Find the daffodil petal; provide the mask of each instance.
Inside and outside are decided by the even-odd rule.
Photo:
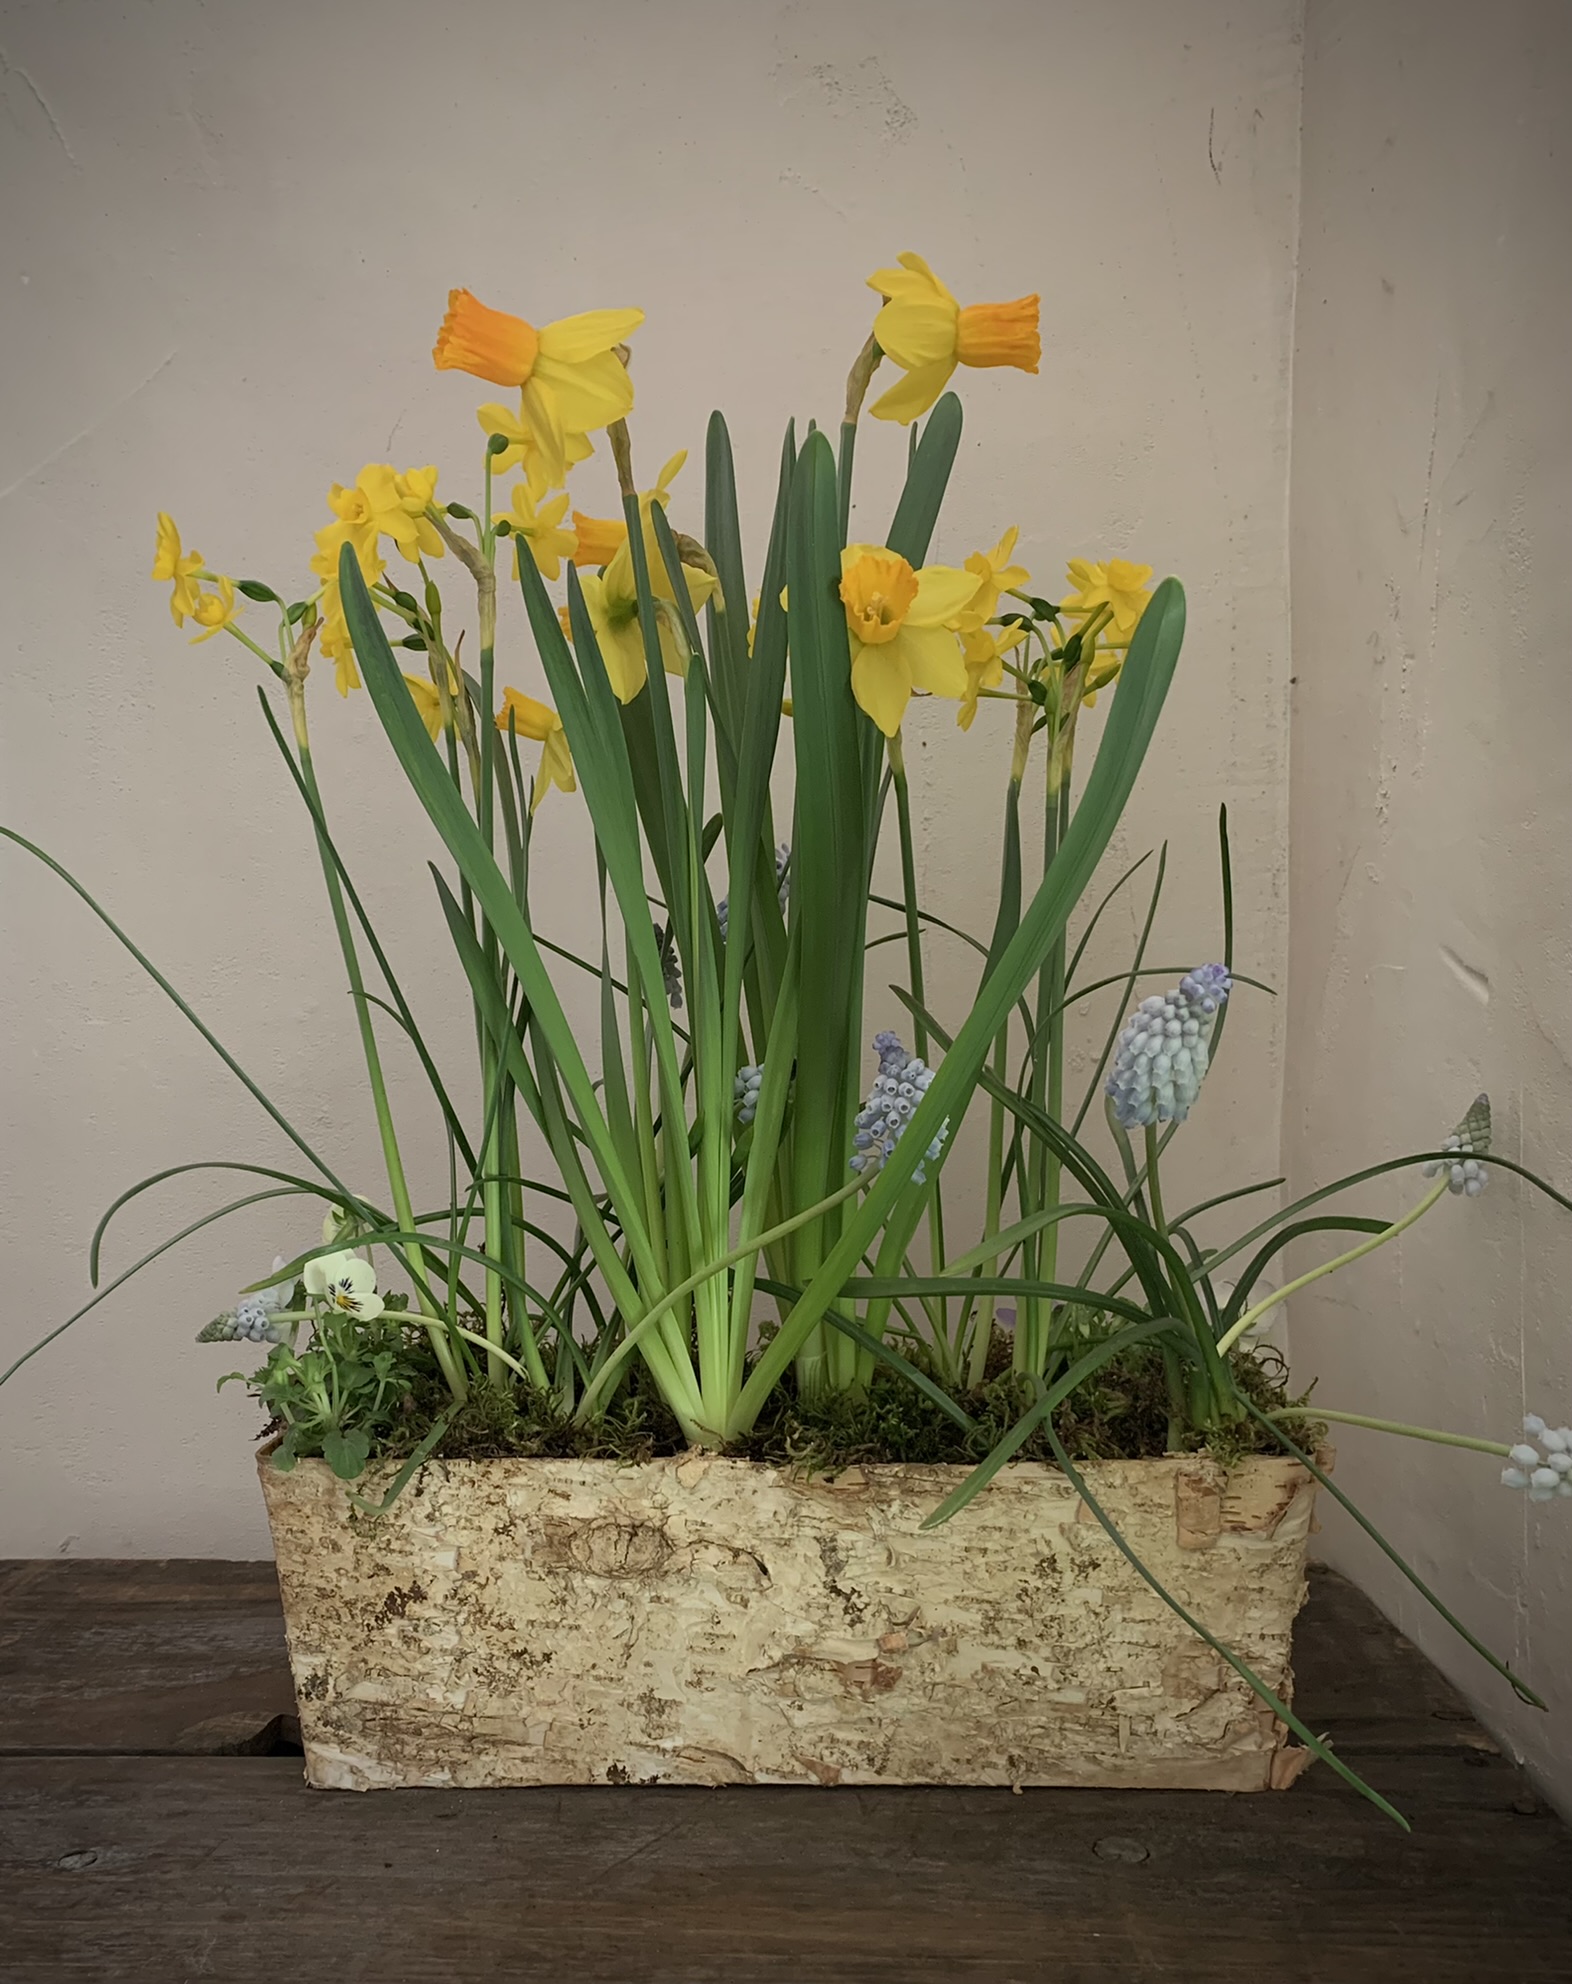
[[[958,311],[952,300],[936,297],[901,297],[887,302],[874,318],[873,335],[887,355],[908,370],[947,359],[955,361]]]
[[[908,621],[890,646],[897,650],[914,686],[940,696],[960,699],[967,691],[967,675],[959,642],[956,636],[945,628],[918,626]]]
[[[880,397],[869,410],[872,417],[908,424],[929,411],[943,391],[955,368],[954,356],[930,364],[915,367]]]
[[[851,663],[851,682],[854,696],[858,704],[886,736],[893,736],[899,729],[911,694],[912,682],[910,668],[905,658],[903,638],[888,643],[859,646]]]
[[[634,394],[630,375],[618,359],[608,351],[582,362],[566,363],[543,356],[524,391],[525,402],[535,427],[535,408],[542,398],[549,398],[551,422],[561,436],[560,451],[566,471],[566,434],[602,427],[624,416],[632,409]],[[553,483],[562,479],[560,475],[553,475]]]
[[[539,331],[540,357],[570,364],[578,364],[610,352],[614,346],[626,340],[645,320],[642,310],[630,308],[584,312],[548,324]]]
[[[917,595],[906,616],[906,624],[918,628],[940,627],[956,619],[970,603],[979,588],[977,574],[965,570],[940,566],[927,566],[916,571]]]

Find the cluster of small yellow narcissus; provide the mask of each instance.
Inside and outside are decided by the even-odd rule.
[[[476,411],[496,478],[516,470],[519,478],[491,520],[497,534],[511,534],[549,582],[572,560],[613,690],[626,703],[646,686],[646,659],[626,523],[570,510],[567,476],[594,451],[590,436],[627,417],[634,399],[626,341],[644,319],[637,309],[591,311],[538,327],[455,289],[438,333],[433,361],[519,393],[517,407],[490,401]],[[1018,533],[1012,526],[991,550],[973,553],[961,567],[913,566],[886,546],[852,543],[842,554],[841,596],[847,616],[853,696],[886,736],[896,735],[915,690],[958,701],[960,728],[970,729],[981,697],[1002,688],[1009,656],[1029,639],[1023,620],[998,622],[1004,598],[1022,594],[1031,574],[1013,560]],[[957,366],[1039,369],[1038,297],[962,306],[921,257],[908,253],[867,280],[881,298],[869,350],[899,367],[903,376],[869,408],[873,417],[908,424],[932,408]],[[385,578],[384,542],[416,567],[445,553],[435,469],[368,464],[351,485],[333,484],[312,560],[320,652],[333,663],[341,695],[361,685],[336,577],[342,547],[350,545],[373,596]],[[1067,628],[1096,621],[1097,652],[1083,682],[1088,702],[1115,673],[1149,595],[1150,566],[1075,559],[1059,612]],[[206,570],[199,553],[184,553],[174,523],[161,513],[153,577],[172,582],[175,623],[196,622],[200,641],[231,625],[239,609],[232,580]],[[665,508],[687,455],[678,452],[638,501],[663,660],[673,674],[686,665],[672,587],[650,521],[656,504]],[[543,746],[535,803],[550,785],[574,790],[573,767],[560,721],[550,707],[510,687],[495,721]],[[405,677],[429,731],[438,736],[444,702],[434,681]],[[716,578],[702,554],[680,569],[694,610],[715,593]]]

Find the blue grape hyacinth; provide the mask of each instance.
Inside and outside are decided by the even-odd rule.
[[[1208,1067],[1212,1022],[1231,991],[1231,976],[1223,964],[1206,964],[1186,974],[1176,991],[1143,999],[1120,1033],[1114,1063],[1105,1086],[1114,1120],[1126,1131],[1164,1121],[1184,1121],[1195,1101]]]
[[[779,906],[784,916],[787,908],[790,892],[790,872],[791,850],[789,844],[781,843],[776,848],[775,861]],[[716,904],[716,913],[722,941],[726,940],[729,930],[729,898],[723,897]]]
[[[1450,1154],[1447,1162],[1433,1161],[1425,1165],[1423,1175],[1428,1179],[1446,1170],[1448,1190],[1455,1195],[1480,1196],[1488,1182],[1489,1172],[1479,1160],[1490,1149],[1491,1117],[1488,1096],[1482,1093],[1475,1100],[1462,1122],[1440,1147]]]
[[[880,1070],[873,1082],[867,1102],[855,1119],[851,1170],[861,1173],[877,1170],[891,1156],[935,1074],[922,1060],[908,1053],[898,1035],[885,1030],[874,1037],[873,1045],[880,1057]],[[912,1175],[913,1184],[926,1183],[926,1163],[938,1161],[950,1124],[943,1123]]]

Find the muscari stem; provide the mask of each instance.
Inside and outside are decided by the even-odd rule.
[[[1224,1355],[1256,1321],[1300,1289],[1374,1251],[1415,1223],[1448,1189],[1448,1177],[1444,1173],[1433,1188],[1407,1214],[1361,1244],[1296,1278],[1243,1313],[1218,1342],[1218,1355]]]
[[[1264,1415],[1270,1420],[1297,1419],[1332,1422],[1363,1427],[1406,1437],[1487,1453],[1505,1458],[1510,1457],[1511,1449],[1509,1444],[1466,1436],[1439,1429],[1427,1428],[1365,1415],[1337,1411],[1313,1405],[1279,1409]]]

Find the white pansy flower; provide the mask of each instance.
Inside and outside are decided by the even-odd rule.
[[[383,1313],[384,1302],[376,1292],[376,1275],[372,1266],[356,1254],[347,1251],[318,1257],[306,1263],[303,1276],[308,1294],[325,1302],[337,1313],[350,1315],[361,1321],[371,1321]]]

